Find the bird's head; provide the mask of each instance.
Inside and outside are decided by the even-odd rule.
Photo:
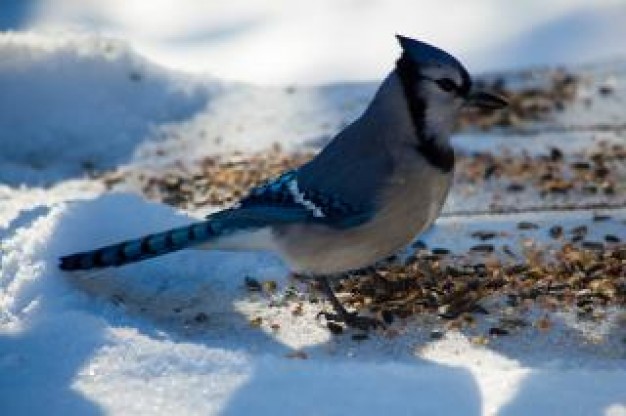
[[[427,107],[420,110],[427,112],[430,107],[440,117],[455,116],[463,106],[473,106],[485,109],[498,109],[507,106],[507,101],[501,97],[492,93],[477,90],[473,88],[471,77],[466,69],[455,57],[440,49],[422,42],[402,36],[396,35],[403,50],[402,56],[398,61],[396,70],[401,79],[408,99]]]

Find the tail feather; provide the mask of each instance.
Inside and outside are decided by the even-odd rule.
[[[141,238],[122,242],[90,251],[77,253],[61,257],[59,265],[60,269],[68,271],[100,268],[123,265],[144,260],[204,243],[220,235],[220,231],[212,221],[205,221],[159,233],[147,235]]]
[[[307,221],[317,221],[306,208],[291,207],[250,207],[243,209],[236,208],[224,210],[209,216],[206,221],[192,224],[188,226],[173,229],[159,233],[147,235],[141,238],[122,242],[90,251],[77,253],[61,257],[59,265],[60,269],[69,271],[76,270],[84,270],[124,265],[148,259],[187,248],[203,244],[219,238],[239,231],[262,228],[270,224],[284,224]]]

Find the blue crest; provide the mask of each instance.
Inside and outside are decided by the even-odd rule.
[[[438,48],[423,42],[399,35],[396,36],[403,50],[411,59],[413,61],[419,65],[442,65],[451,66],[459,68],[462,72],[466,72],[466,71],[462,64],[454,57],[448,53]]]

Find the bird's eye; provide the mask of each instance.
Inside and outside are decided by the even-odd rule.
[[[448,92],[457,91],[458,87],[455,82],[448,78],[441,78],[443,79],[438,79],[435,81],[438,86],[444,91]]]

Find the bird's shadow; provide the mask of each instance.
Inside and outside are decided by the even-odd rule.
[[[615,408],[617,412],[622,411],[626,405],[626,393],[624,389],[626,366],[626,326],[618,322],[619,318],[609,323],[589,323],[594,326],[605,325],[601,342],[587,331],[578,326],[566,312],[561,314],[550,314],[551,329],[542,334],[537,328],[527,328],[521,333],[516,334],[510,339],[493,339],[488,348],[504,357],[516,361],[521,367],[532,369],[519,384],[514,395],[500,408],[499,415],[553,414],[561,413],[586,415],[611,414],[609,409]],[[520,348],[520,344],[525,344],[525,348]]]
[[[95,351],[106,343],[103,323],[98,318],[88,318],[69,312],[63,316],[59,316],[52,320],[40,319],[19,333],[0,335],[0,400],[3,414],[12,415],[33,415],[54,414],[77,415],[100,415],[105,413],[100,405],[91,400],[73,387],[79,372]]]
[[[426,361],[410,352],[422,348],[429,342],[428,336],[423,336],[409,346],[409,337],[398,344],[398,340],[384,337],[381,333],[372,333],[364,342],[353,339],[351,330],[338,336],[318,337],[312,336],[310,341],[295,347],[268,329],[266,322],[261,329],[250,324],[252,316],[233,306],[242,303],[256,304],[261,309],[268,308],[269,299],[248,293],[244,287],[237,292],[212,290],[210,282],[195,281],[190,291],[196,293],[193,297],[165,289],[156,294],[143,293],[140,289],[121,290],[119,283],[107,283],[115,280],[100,276],[97,283],[84,276],[73,282],[81,289],[97,297],[110,299],[123,307],[125,312],[150,323],[146,326],[138,326],[139,331],[150,337],[157,332],[161,338],[165,332],[174,341],[192,342],[210,349],[232,350],[247,355],[253,368],[246,382],[230,395],[222,414],[349,414],[353,412],[372,414],[391,409],[398,414],[458,414],[478,415],[482,413],[480,393],[475,379],[467,369]],[[300,318],[300,324],[319,331],[328,331],[308,313]],[[297,301],[280,307],[278,322],[289,321],[292,308]],[[225,261],[233,263],[242,262],[241,254],[224,253]],[[232,277],[242,283],[249,270],[233,271]],[[155,275],[155,285],[169,285]],[[215,305],[216,296],[221,298],[220,306]],[[287,324],[281,331],[291,331]],[[196,256],[202,253],[189,253]]]
[[[100,275],[95,281],[87,276],[73,277],[73,283],[83,291],[118,304],[129,314],[149,323],[137,327],[144,335],[162,337],[165,332],[171,340],[196,343],[207,348],[245,353],[252,367],[246,382],[231,393],[221,413],[226,414],[349,414],[353,412],[372,414],[391,409],[398,414],[481,414],[481,399],[477,383],[468,369],[426,361],[410,352],[429,343],[429,336],[409,337],[398,344],[398,340],[385,337],[379,333],[372,333],[364,343],[353,339],[351,330],[339,336],[331,336],[329,331],[309,313],[299,317],[299,328],[291,328],[288,324],[279,331],[300,331],[304,325],[311,332],[325,332],[328,337],[310,335],[310,339],[296,347],[268,329],[265,320],[260,328],[250,324],[254,317],[234,305],[245,303],[262,310],[267,308],[282,309],[274,315],[277,322],[289,321],[297,301],[272,308],[269,297],[249,293],[242,282],[252,272],[244,266],[239,270],[232,269],[229,277],[241,283],[241,288],[235,291],[213,286],[210,279],[187,282],[184,291],[175,290],[167,279],[153,274],[154,286],[162,288],[150,293],[127,282],[122,286],[115,276]],[[248,254],[223,253],[215,262],[218,269],[221,261],[233,264],[246,264]],[[180,260],[194,264],[192,258],[206,253],[183,253]],[[287,283],[283,278],[278,278],[279,286],[284,288]],[[318,303],[312,309],[322,308]],[[415,400],[410,399],[417,392]]]

